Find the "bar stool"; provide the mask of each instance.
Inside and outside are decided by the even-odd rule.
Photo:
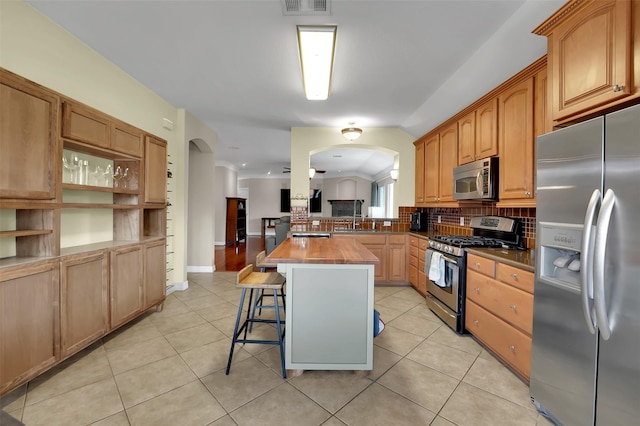
[[[258,316],[260,316],[263,308],[268,308],[275,309],[274,305],[267,305],[263,304],[263,299],[265,295],[264,289],[256,290],[256,298],[255,296],[251,317],[253,320],[256,314],[256,310],[258,310]],[[256,259],[256,266],[260,268],[260,272],[267,272],[267,270],[274,271],[278,264],[265,261],[266,253],[264,250],[257,254]],[[285,309],[286,307],[284,287],[278,294],[282,301],[282,308]],[[249,332],[252,332],[253,323],[250,323],[249,328]]]
[[[285,280],[283,276],[276,272],[253,272],[253,264],[249,264],[237,273],[237,282],[236,287],[242,288],[241,297],[230,350],[229,358],[226,370],[226,375],[228,375],[230,370],[234,349],[236,343],[246,343],[279,345],[280,351],[282,375],[286,380],[286,374],[284,352],[284,327],[285,321],[280,319],[280,307],[278,303],[278,291],[282,292]],[[269,319],[256,319],[251,316],[252,299],[254,294],[254,290],[272,290],[273,294],[275,314],[275,320]],[[247,339],[248,326],[255,322],[276,324],[276,331],[278,334],[278,340],[269,340]],[[249,300],[246,319],[240,324],[247,289],[250,289]],[[238,337],[244,332],[243,338]]]

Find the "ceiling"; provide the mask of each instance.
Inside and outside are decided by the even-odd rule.
[[[290,166],[290,127],[335,127],[337,132],[352,121],[365,130],[375,127],[400,128],[415,137],[419,137],[544,54],[547,40],[530,32],[565,2],[554,0],[328,0],[331,14],[323,16],[284,16],[281,0],[148,0],[126,1],[100,0],[31,0],[30,4],[176,107],[186,109],[216,132],[216,161],[238,169],[238,177],[282,177],[283,166]],[[338,28],[331,91],[327,101],[307,101],[302,86],[296,32],[298,24],[335,24]],[[372,176],[391,165],[391,157],[368,151],[345,149],[339,161],[329,152],[312,160],[312,166],[334,173],[348,165]]]

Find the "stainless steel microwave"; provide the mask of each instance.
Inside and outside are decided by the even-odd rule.
[[[457,200],[481,200],[494,201],[498,199],[498,177],[499,173],[498,164],[498,157],[491,157],[456,167],[453,172],[454,190],[453,197]]]

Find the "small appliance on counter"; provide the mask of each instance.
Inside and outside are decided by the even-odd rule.
[[[410,222],[410,231],[428,231],[428,216],[427,212],[420,211],[416,211],[411,213]]]

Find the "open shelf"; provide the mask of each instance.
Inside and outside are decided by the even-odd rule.
[[[12,231],[0,231],[0,238],[7,237],[15,237],[30,236],[50,234],[54,231],[52,230],[14,230]]]

